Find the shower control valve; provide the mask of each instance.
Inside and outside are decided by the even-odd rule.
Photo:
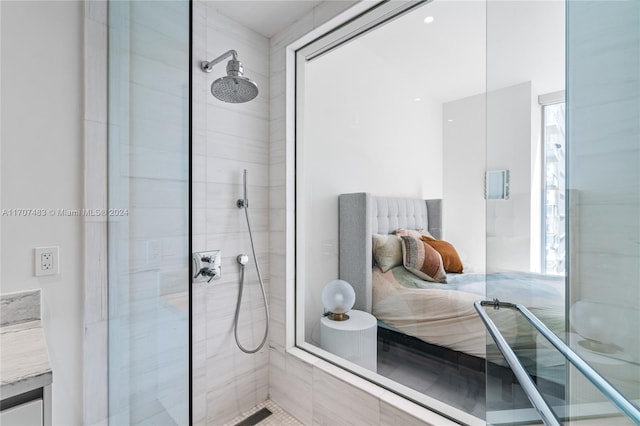
[[[210,282],[217,277],[217,275],[216,270],[215,270],[211,268],[204,267],[206,268],[202,268],[195,276],[194,279],[201,275],[210,278],[206,281],[209,283]]]
[[[192,280],[193,283],[207,282],[208,283],[213,280],[217,280],[221,278],[221,251],[217,250],[216,251],[198,252],[192,254],[192,264],[193,262],[192,270],[194,274]]]

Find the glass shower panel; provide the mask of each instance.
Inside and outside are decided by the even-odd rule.
[[[510,309],[491,310],[491,316],[560,423],[633,424],[640,416],[633,407],[640,396],[640,338],[636,328],[640,322],[640,185],[640,31],[640,5],[636,2],[505,2],[489,0],[487,15],[487,169],[510,169],[510,198],[501,200],[487,200],[487,297],[524,305],[615,389],[597,389],[592,379],[571,365],[530,325]],[[566,242],[564,248],[566,268],[538,274],[544,248],[538,240],[546,211],[537,204],[542,198],[540,184],[549,184],[539,175],[548,153],[541,149],[539,96],[563,90],[566,57],[566,175],[564,208]],[[496,348],[488,344],[487,421],[492,424],[534,421],[537,415],[522,392],[521,384],[496,381],[502,356],[491,357]],[[628,405],[636,420],[624,416],[609,400],[619,392],[621,407]],[[507,79],[512,73],[519,78]]]
[[[569,294],[568,301],[570,346],[631,401],[640,399],[640,273],[640,3],[621,1],[570,1],[567,8],[568,40],[568,76],[567,99],[569,228]],[[569,374],[572,392],[570,402],[598,402],[602,399],[583,386],[583,380],[577,375]]]
[[[141,424],[158,425],[187,425],[189,421],[189,260],[189,197],[189,34],[190,28],[189,1],[109,1],[109,208],[117,214],[110,216],[108,225],[109,303],[109,423],[115,425]]]
[[[537,342],[535,363],[530,363],[525,353],[518,349],[514,352],[502,342],[500,350],[510,361],[509,363],[514,373],[521,372],[518,376],[518,383],[502,382],[502,390],[512,402],[501,407],[494,402],[487,412],[487,424],[500,425],[527,424],[544,424],[551,426],[562,424],[574,424],[623,425],[640,424],[640,411],[578,356],[574,353],[558,338],[553,337],[553,333],[544,326],[533,324],[537,322],[525,308],[514,306],[502,302],[499,310],[491,310],[491,302],[485,302],[485,308],[478,309],[480,314],[491,317],[486,322],[496,337],[500,335],[494,330],[502,315],[510,318],[513,314],[532,321],[526,325]],[[576,398],[567,392],[563,392],[563,388],[552,385],[549,377],[544,377],[544,371],[537,367],[552,362],[559,364],[565,360],[569,361],[566,365],[566,376],[572,379],[573,390],[579,384],[580,395],[589,395],[589,398]],[[488,379],[495,382],[497,376],[493,373]],[[496,383],[490,385],[497,389]],[[508,345],[514,345],[512,340]]]
[[[486,298],[525,305],[558,336],[565,338],[566,306],[566,279],[564,270],[551,274],[543,273],[544,176],[543,117],[539,96],[565,91],[565,3],[561,1],[513,1],[487,0],[486,172],[507,170],[509,178],[507,197],[486,200]],[[486,309],[547,400],[554,403],[565,401],[567,369],[565,360],[559,353],[546,347],[539,334],[516,312],[503,307],[498,310]],[[532,409],[528,399],[490,337],[488,337],[486,394],[487,418],[489,423],[515,422],[520,415]]]

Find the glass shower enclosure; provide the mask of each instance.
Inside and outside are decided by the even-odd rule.
[[[637,417],[621,415],[616,394],[634,404],[640,397],[640,339],[636,329],[640,321],[640,160],[640,49],[640,3],[621,1],[436,1],[398,3],[396,10],[386,10],[395,2],[382,2],[345,25],[301,46],[296,52],[296,345],[465,424],[541,424],[540,411],[532,405],[528,380],[547,410],[546,424],[632,424]],[[400,207],[407,199],[442,200],[438,231],[461,253],[464,272],[448,271],[447,283],[429,281],[407,269],[407,247],[389,234],[406,227],[424,238],[424,224],[403,213],[414,207]],[[330,309],[321,301],[322,288],[337,277],[355,286],[357,310],[366,310],[378,319],[378,340],[369,346],[378,358],[375,367],[365,363],[357,350],[323,343],[323,317]],[[467,328],[464,314],[479,298],[489,301],[477,311],[489,315],[525,374],[518,378],[486,330]],[[457,325],[441,335],[461,337],[457,342],[439,338],[437,313]],[[458,345],[468,336],[480,336],[482,350]],[[434,296],[440,292],[461,303],[452,309]],[[567,345],[579,358],[562,354],[551,342]],[[538,329],[520,312],[530,312],[541,321]],[[357,206],[342,213],[341,199]],[[446,375],[451,364],[456,373]]]
[[[190,252],[189,211],[189,139],[190,1],[109,1],[109,69],[108,186],[109,208],[124,212],[122,216],[111,216],[108,224],[109,328],[109,425],[189,425],[189,363],[190,345],[189,260],[186,254]]]
[[[640,244],[639,212],[640,206],[639,116],[640,74],[640,4],[634,2],[574,1],[561,2],[507,2],[487,0],[487,168],[512,167],[510,199],[487,201],[487,298],[529,306],[543,327],[534,327],[519,310],[502,304],[498,310],[488,305],[482,310],[494,320],[498,329],[513,350],[526,376],[523,381],[503,376],[497,366],[506,364],[490,336],[487,340],[487,424],[543,423],[548,424],[636,424],[640,419],[637,402],[640,397],[640,339],[636,328],[640,321]],[[548,74],[561,72],[563,86],[540,92],[543,80],[512,87],[509,92],[495,90],[504,73],[515,72],[528,57],[510,48],[514,42],[544,44],[545,32],[554,27],[553,15],[566,31],[546,46],[547,62],[529,64],[532,69],[553,63],[554,52],[563,59],[562,69],[548,69]],[[504,28],[525,26],[543,12],[546,26],[531,28],[521,40],[506,41]],[[524,290],[510,295],[500,277],[515,274],[530,277]],[[554,116],[543,100],[564,90],[566,103],[556,103]],[[505,151],[521,145],[518,161],[505,165]],[[516,122],[525,131],[521,136],[511,130]],[[563,140],[550,140],[554,130]]]

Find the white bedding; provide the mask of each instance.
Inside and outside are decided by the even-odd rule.
[[[479,357],[486,358],[487,338],[486,329],[473,305],[476,300],[498,297],[502,300],[525,305],[549,327],[558,333],[562,332],[564,325],[564,278],[525,273],[475,274],[449,274],[447,284],[429,283],[421,280],[399,265],[385,273],[375,266],[373,272],[373,297],[372,314],[381,321],[405,333],[430,343]],[[511,310],[503,309],[498,312],[490,313],[503,335],[515,349],[530,349],[535,346],[535,331],[520,314]]]

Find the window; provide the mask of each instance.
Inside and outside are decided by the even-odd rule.
[[[565,275],[566,233],[565,203],[566,199],[565,170],[566,166],[565,159],[566,146],[565,141],[565,101],[561,102],[543,105],[542,109],[543,125],[543,181],[542,202],[543,206],[542,225],[542,273]]]

